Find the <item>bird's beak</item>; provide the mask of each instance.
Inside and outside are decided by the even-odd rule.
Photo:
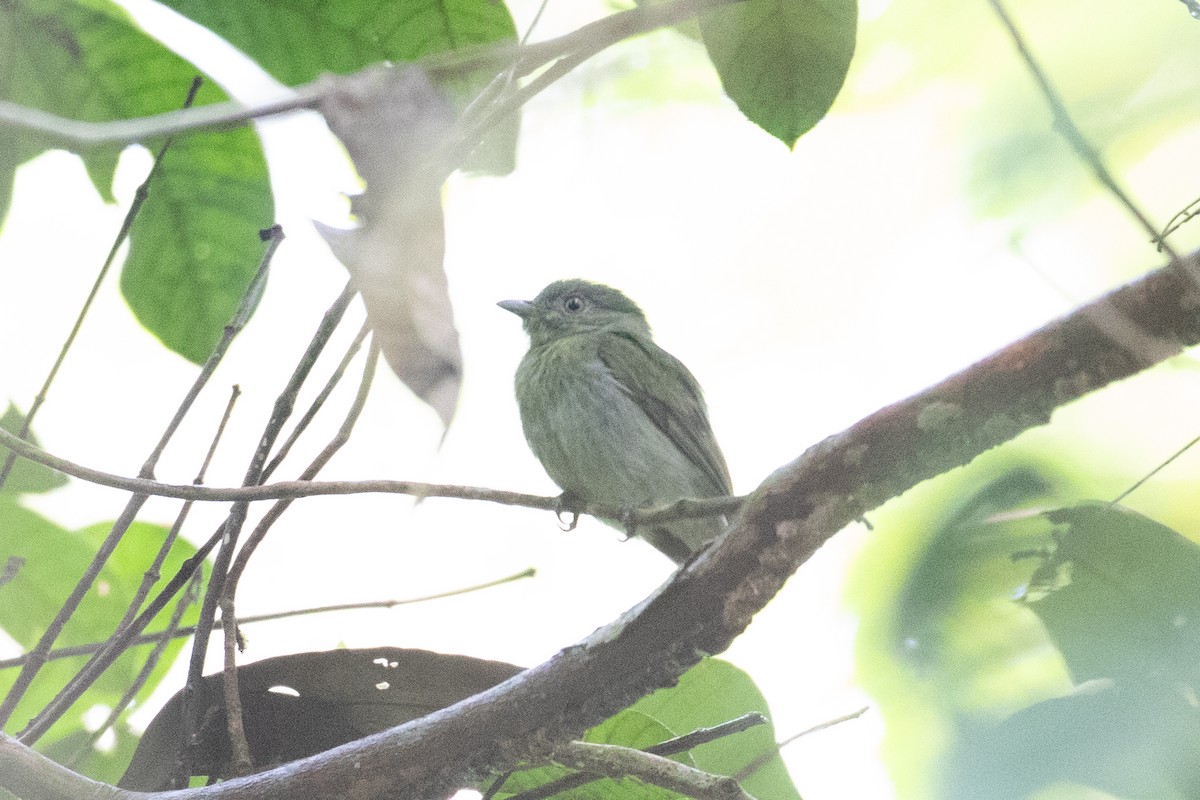
[[[533,305],[531,302],[522,300],[504,300],[497,303],[498,306],[513,313],[522,318],[526,318],[532,313]]]

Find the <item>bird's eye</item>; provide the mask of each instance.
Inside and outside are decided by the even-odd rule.
[[[576,296],[571,296],[565,299],[564,304],[565,309],[569,312],[575,313],[583,309],[584,303],[580,297]]]

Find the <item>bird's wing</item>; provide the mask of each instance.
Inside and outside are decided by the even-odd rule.
[[[732,494],[732,487],[726,463],[712,433],[699,385],[688,369],[677,359],[645,337],[622,331],[613,331],[601,337],[597,355],[635,403],[689,460],[701,468],[710,481],[713,494]]]

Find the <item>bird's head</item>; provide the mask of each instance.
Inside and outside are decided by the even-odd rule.
[[[621,292],[610,287],[578,279],[556,281],[548,286],[532,301],[510,300],[500,301],[498,305],[522,318],[524,330],[529,334],[533,346],[548,343],[563,337],[600,330],[623,330],[647,336],[650,332],[646,318],[638,306]]]

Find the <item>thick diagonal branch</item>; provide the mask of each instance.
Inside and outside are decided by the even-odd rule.
[[[816,446],[771,476],[747,501],[726,533],[651,597],[580,644],[482,694],[431,715],[377,735],[267,772],[215,786],[159,795],[163,798],[228,798],[264,800],[300,796],[369,799],[389,797],[438,798],[489,769],[507,769],[519,761],[548,756],[556,744],[572,738],[656,688],[670,685],[703,655],[723,651],[802,563],[838,530],[890,498],[1048,420],[1055,409],[1094,390],[1138,372],[1200,341],[1200,291],[1188,276],[1200,266],[1195,253],[1182,263],[1162,268],[1054,322],[925,391],[879,411]],[[0,785],[28,788],[31,756],[9,740],[0,739]],[[63,791],[37,797],[72,797]],[[52,773],[59,787],[64,776]]]

